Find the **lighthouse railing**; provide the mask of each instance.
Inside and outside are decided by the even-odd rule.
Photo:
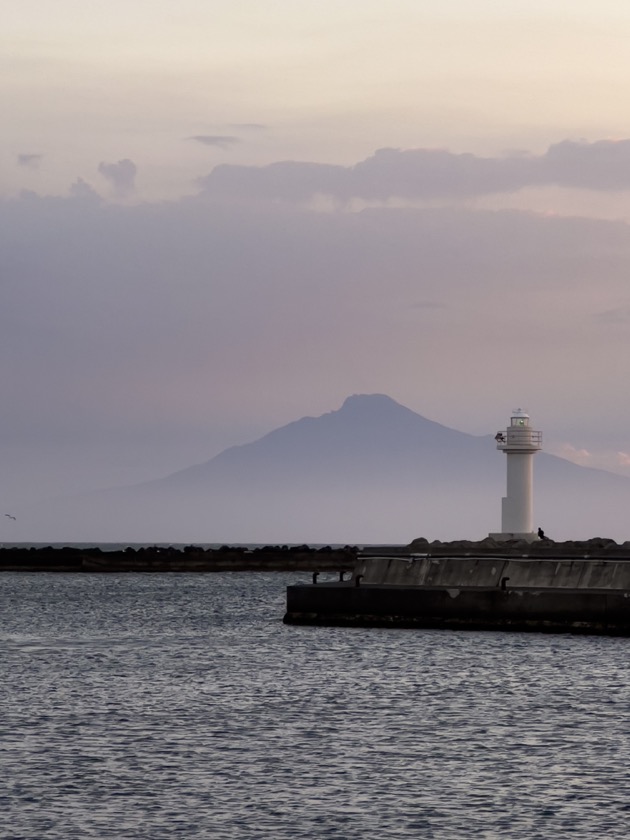
[[[529,429],[518,429],[510,428],[508,431],[499,431],[495,437],[497,445],[497,449],[503,449],[520,448],[533,450],[542,448],[542,432]]]

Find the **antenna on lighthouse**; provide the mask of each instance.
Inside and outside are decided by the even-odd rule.
[[[531,429],[529,413],[519,407],[512,412],[509,426],[495,435],[498,450],[503,451],[507,457],[507,488],[506,495],[502,500],[501,532],[489,534],[496,540],[523,539],[530,541],[537,540],[537,533],[533,529],[533,455],[542,449],[542,432]]]

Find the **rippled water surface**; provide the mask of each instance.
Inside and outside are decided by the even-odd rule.
[[[76,575],[4,574],[0,576],[0,835],[7,840],[87,838],[274,838],[403,839],[516,838],[627,838],[630,834],[630,639],[414,630],[299,628],[282,625],[286,585],[300,579],[300,575],[249,575]]]

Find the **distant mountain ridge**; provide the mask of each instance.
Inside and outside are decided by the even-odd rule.
[[[304,417],[274,430],[254,442],[228,448],[209,461],[183,469],[158,480],[56,503],[40,513],[38,527],[46,530],[38,539],[85,541],[225,542],[406,543],[419,536],[431,539],[480,539],[500,529],[501,496],[505,493],[505,456],[497,451],[492,435],[476,436],[452,429],[423,417],[382,394],[348,396],[340,408],[317,417]],[[535,456],[535,504],[537,523],[556,539],[586,539],[599,535],[624,540],[630,500],[630,479],[579,466],[543,452]]]
[[[344,462],[360,473],[377,466],[381,469],[401,468],[400,460],[408,462],[411,449],[415,446],[418,453],[428,449],[438,452],[440,444],[453,446],[457,440],[462,449],[478,438],[449,428],[419,415],[382,394],[354,395],[347,398],[339,409],[316,417],[304,417],[272,431],[252,443],[230,447],[209,461],[177,472],[150,483],[156,485],[205,480],[219,475],[228,480],[236,469],[240,480],[244,472],[251,477],[256,474],[266,481],[280,470],[298,475],[302,470],[319,473]]]

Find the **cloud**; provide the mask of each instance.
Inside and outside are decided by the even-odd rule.
[[[393,198],[412,200],[459,199],[514,192],[530,187],[550,186],[607,191],[630,190],[630,140],[587,142],[567,141],[553,145],[542,155],[525,154],[521,151],[495,157],[483,157],[469,153],[457,154],[444,149],[423,149],[403,150],[391,148],[378,149],[372,156],[350,167],[304,162],[284,161],[261,167],[222,165],[200,180],[203,190],[212,195],[305,202],[318,194],[329,195],[343,202],[358,199],[383,202]]]
[[[210,175],[199,179],[199,184],[207,195],[230,198],[254,198],[260,200],[274,200],[281,199],[296,202],[305,202],[318,194],[330,195],[346,201],[353,197],[350,181],[350,170],[340,166],[314,163],[290,162],[276,163],[262,167],[223,165],[217,166]]]
[[[224,149],[228,149],[239,143],[241,141],[238,137],[230,135],[196,135],[189,138],[203,145]]]
[[[578,448],[570,443],[566,442],[559,447],[557,454],[566,459],[579,464],[585,464],[589,462],[592,456],[591,452],[584,448]]]
[[[43,158],[43,154],[21,153],[17,155],[17,164],[21,167],[33,169],[38,169]]]
[[[83,178],[78,178],[70,187],[69,191],[71,196],[76,198],[91,199],[96,199],[100,200],[100,197],[97,191],[87,182]]]
[[[630,468],[630,455],[629,451],[600,446],[601,438],[595,445],[587,449],[583,447],[577,447],[568,442],[552,445],[548,451],[579,465],[627,476]],[[627,438],[627,434],[621,436]]]
[[[98,172],[113,186],[115,193],[121,196],[131,193],[135,187],[135,179],[137,172],[137,167],[134,162],[128,159],[124,159],[114,163],[101,162],[98,167]]]
[[[591,143],[566,141],[550,146],[546,154],[539,159],[538,183],[552,183],[562,186],[601,190],[619,191],[630,188],[630,139],[617,141],[607,140]]]

